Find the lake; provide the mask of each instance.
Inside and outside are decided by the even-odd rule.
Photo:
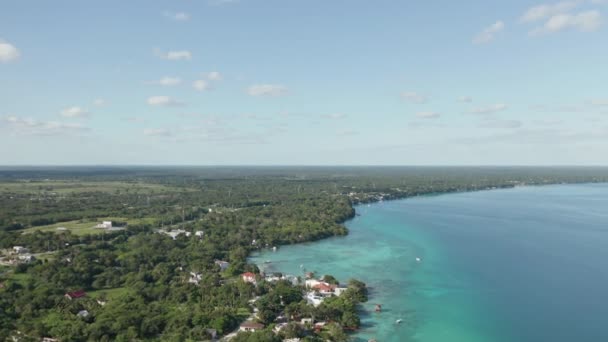
[[[583,184],[530,187],[418,197],[357,206],[358,216],[346,223],[350,231],[348,236],[311,243],[281,247],[277,252],[267,251],[253,256],[251,260],[267,270],[302,275],[303,271],[315,271],[317,275],[330,274],[345,282],[350,278],[356,278],[367,283],[370,288],[370,300],[362,306],[363,328],[354,337],[362,342],[375,337],[379,342],[394,341],[468,341],[608,341],[608,335],[608,210],[608,184]],[[383,304],[383,313],[373,313],[375,303]],[[396,324],[396,319],[402,319],[404,323]]]

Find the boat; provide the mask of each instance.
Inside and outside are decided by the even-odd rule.
[[[420,263],[421,262],[421,258],[419,257],[417,257],[415,258],[416,262]]]
[[[401,319],[397,319],[395,323],[398,324],[402,323],[403,320]]]

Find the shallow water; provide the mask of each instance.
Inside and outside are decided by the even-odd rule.
[[[351,278],[361,279],[371,287],[370,301],[363,305],[363,328],[355,337],[363,342],[372,337],[380,341],[608,341],[608,266],[608,184],[590,184],[535,187],[430,196],[358,206],[358,216],[347,223],[350,233],[347,237],[328,239],[320,242],[282,247],[276,252],[268,251],[253,257],[253,261],[268,270],[300,275],[305,271],[315,271],[318,275],[331,274],[344,282]],[[373,313],[375,303],[382,303],[383,313]],[[403,319],[403,324],[395,324],[396,319]]]

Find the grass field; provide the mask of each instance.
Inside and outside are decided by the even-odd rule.
[[[40,226],[28,228],[22,231],[26,234],[36,231],[54,231],[58,233],[62,233],[62,230],[56,230],[60,227],[64,227],[72,233],[76,235],[99,234],[106,232],[104,229],[96,229],[95,226],[102,221],[125,222],[130,225],[139,224],[150,224],[154,223],[154,219],[150,218],[134,219],[111,217],[107,217],[96,220],[77,220],[57,223],[49,225]]]
[[[99,192],[114,193],[118,191],[122,192],[155,193],[183,190],[173,187],[157,184],[138,182],[105,181],[95,182],[91,182],[48,180],[43,181],[0,182],[0,192],[28,194],[27,193],[37,194],[40,193],[54,193],[58,195],[65,194],[83,192]]]
[[[87,292],[87,296],[94,299],[104,297],[109,300],[112,300],[117,298],[124,294],[125,294],[132,290],[123,287],[119,287],[121,288],[105,289]]]

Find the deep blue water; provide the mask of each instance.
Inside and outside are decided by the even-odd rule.
[[[253,260],[271,260],[270,268],[298,274],[300,263],[320,274],[332,274],[344,280],[353,276],[366,282],[372,289],[371,301],[364,305],[364,328],[356,337],[365,340],[372,337],[384,341],[608,341],[608,184],[587,184],[532,187],[420,197],[357,207],[358,217],[348,222],[349,236],[308,244],[285,247],[275,253],[265,252]],[[380,314],[371,313],[374,303],[382,303],[386,310]],[[404,324],[395,325],[396,318],[404,319]]]

